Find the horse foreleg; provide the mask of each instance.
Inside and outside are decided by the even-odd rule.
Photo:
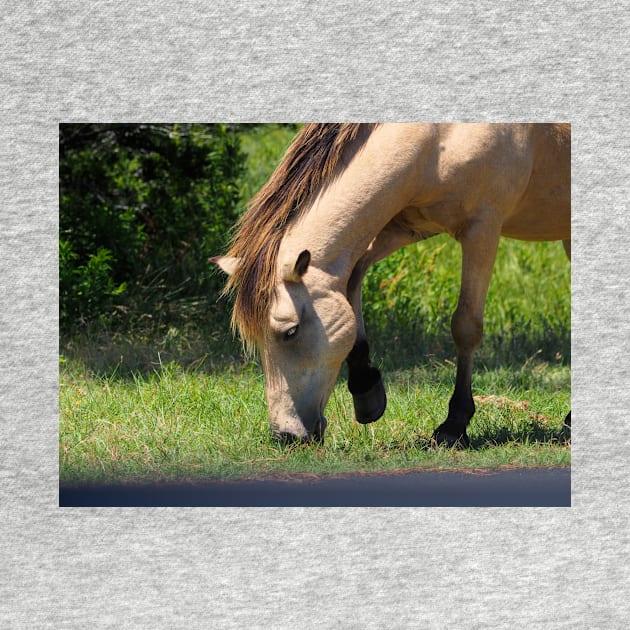
[[[353,403],[356,420],[360,423],[365,424],[373,422],[381,418],[385,411],[387,402],[385,390],[381,374],[378,368],[371,365],[369,354],[369,346],[366,339],[362,339],[356,342],[352,350],[346,359],[348,367],[348,388],[353,398]]]
[[[448,418],[434,431],[433,438],[438,444],[450,447],[457,446],[467,447],[469,443],[466,429],[475,411],[471,385],[474,353],[481,341],[483,332],[483,311],[500,237],[500,223],[490,214],[469,226],[459,238],[462,249],[462,281],[458,304],[451,323],[452,334],[457,348],[457,364],[455,388],[449,403]]]
[[[357,337],[354,345],[346,360],[348,367],[348,389],[352,395],[356,421],[365,424],[370,423],[379,419],[384,413],[386,406],[386,396],[381,374],[379,370],[371,365],[369,349],[362,311],[361,289],[364,276],[368,266],[364,265],[365,261],[360,261],[355,268],[351,277],[348,288],[348,299],[353,308],[357,324]]]
[[[380,371],[371,364],[369,348],[362,311],[362,283],[366,273],[370,266],[400,248],[418,240],[420,236],[399,227],[392,223],[385,228],[374,240],[364,255],[357,263],[352,273],[348,284],[347,297],[354,310],[357,324],[357,336],[354,346],[347,358],[348,372],[348,388],[353,397],[353,402],[356,420],[363,424],[374,422],[384,415],[387,403],[385,389]]]

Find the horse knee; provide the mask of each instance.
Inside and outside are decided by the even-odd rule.
[[[466,308],[458,307],[453,316],[451,322],[451,330],[453,338],[457,347],[458,351],[467,351],[472,352],[480,345],[483,334],[483,317],[476,315]]]

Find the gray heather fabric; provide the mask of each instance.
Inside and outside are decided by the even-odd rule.
[[[0,29],[2,136],[0,144],[1,261],[0,466],[0,628],[342,627],[347,628],[622,628],[630,617],[628,590],[628,336],[628,92],[630,11],[627,2],[448,3],[443,2],[186,2],[42,2],[4,2]],[[57,126],[60,121],[198,121],[413,120],[570,121],[573,125],[573,508],[564,509],[58,509],[57,504]]]

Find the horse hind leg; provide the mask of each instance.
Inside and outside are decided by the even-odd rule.
[[[451,323],[452,334],[457,348],[457,366],[455,388],[449,403],[448,417],[433,433],[433,442],[449,447],[469,447],[469,440],[466,430],[475,410],[471,386],[474,353],[481,341],[483,332],[483,312],[500,236],[500,223],[491,212],[486,217],[472,223],[459,239],[462,247],[462,282],[458,304]]]
[[[568,258],[570,262],[571,258],[571,240],[569,239],[565,239],[567,240],[563,240],[563,245]]]

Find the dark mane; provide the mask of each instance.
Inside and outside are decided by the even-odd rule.
[[[239,257],[240,261],[238,268],[230,277],[225,290],[236,294],[232,320],[233,329],[238,330],[245,344],[251,347],[265,327],[274,289],[277,257],[280,244],[287,227],[301,215],[312,195],[332,174],[344,149],[357,138],[360,128],[373,126],[354,123],[322,124],[308,124],[304,126],[288,149],[274,173],[248,205],[248,209],[240,219],[227,256]]]

